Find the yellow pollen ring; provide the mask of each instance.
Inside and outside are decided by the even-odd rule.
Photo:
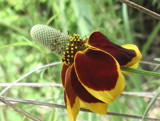
[[[79,51],[81,51],[85,50],[86,46],[85,45],[85,41],[82,39],[81,38],[78,34],[74,34],[74,35],[75,36],[71,37],[70,38],[69,44],[68,42],[66,49],[65,47],[65,53],[64,51],[62,58],[63,56],[62,60],[64,64],[65,63],[67,65],[69,65],[73,63],[74,62],[74,58],[75,54]]]

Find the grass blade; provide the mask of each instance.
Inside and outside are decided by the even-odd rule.
[[[134,73],[145,75],[152,76],[160,77],[160,73],[149,71],[136,69],[129,68],[125,67],[121,67],[121,70]]]
[[[152,42],[160,30],[160,21],[155,27],[154,29],[148,38],[148,39],[143,46],[142,53],[143,57],[145,55],[149,48]]]
[[[126,4],[122,4],[122,9],[124,24],[126,36],[126,41],[127,39],[126,43],[133,43],[132,34],[131,33],[129,20],[128,15],[127,11],[128,13],[127,6]]]
[[[144,118],[152,106],[156,100],[160,93],[160,88],[158,88],[157,92],[148,105],[148,106],[145,111],[143,115],[142,120],[144,120]]]

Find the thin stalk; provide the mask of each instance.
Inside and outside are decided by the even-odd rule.
[[[62,62],[54,62],[56,63],[52,63],[42,66],[38,67],[35,69],[25,74],[18,79],[16,80],[7,87],[1,91],[0,96],[1,96],[10,88],[15,84],[27,77],[33,73],[44,68],[48,67],[62,64]]]
[[[157,13],[152,11],[137,4],[128,0],[118,0],[121,2],[127,4],[127,5],[132,7],[136,9],[149,15],[152,16],[152,17],[157,19],[160,20],[160,14]]]
[[[34,121],[41,121],[41,120],[26,112],[14,105],[2,97],[0,95],[0,101],[9,106],[13,109],[15,109],[13,110],[21,114],[22,114],[31,119]]]
[[[27,104],[31,104],[44,106],[53,107],[64,109],[66,109],[66,106],[57,104],[43,102],[30,100],[28,100],[13,98],[3,97],[4,99],[12,102],[18,102]],[[107,115],[116,116],[128,118],[137,119],[142,119],[142,116],[134,115],[126,114],[111,112],[107,112],[106,116]],[[160,119],[155,118],[145,117],[144,120],[156,121],[160,121]],[[93,113],[91,111],[87,109],[81,108],[81,111],[89,112]]]
[[[151,76],[160,77],[160,73],[148,71],[144,70],[134,69],[125,67],[121,67],[121,70],[134,73],[145,75]]]

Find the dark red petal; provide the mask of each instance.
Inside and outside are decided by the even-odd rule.
[[[113,56],[108,53],[98,49],[92,47],[91,49],[90,47],[83,52],[78,52],[75,57],[75,69],[78,79],[84,88],[92,95],[98,99],[106,103],[112,103],[117,96],[119,96],[124,89],[125,85],[125,81],[120,69],[120,65],[119,64]]]
[[[119,62],[120,66],[124,66],[125,65],[129,62],[136,56],[136,52],[135,51],[130,49],[126,49],[109,41],[109,39],[104,35],[100,32],[98,31],[96,31],[92,33],[89,38],[88,43],[88,44],[92,46],[103,50],[109,53]]]
[[[79,112],[80,108],[80,103],[79,98],[75,93],[72,87],[71,82],[71,67],[73,66],[69,66],[66,72],[65,79],[65,85],[64,83],[65,87],[65,102],[67,109],[69,117],[71,121],[76,121],[76,118]]]
[[[76,118],[80,110],[80,104],[78,96],[76,99],[75,97],[75,102],[71,107],[71,104],[67,94],[65,93],[64,99],[65,97],[65,102],[67,110],[70,120],[71,121],[76,121]]]
[[[61,76],[62,82],[63,87],[65,87],[65,78],[66,72],[69,66],[68,66],[64,64],[63,64],[61,72]]]
[[[115,60],[114,59],[111,55],[99,50],[96,50],[88,49],[84,52],[86,53],[82,53],[78,52],[75,58],[75,66],[78,77],[80,81],[88,87],[89,87],[95,90],[110,90],[114,88],[116,84],[118,77],[117,65]]]
[[[88,109],[96,113],[102,114],[106,114],[108,106],[109,105],[92,96],[82,85],[79,81],[76,74],[74,67],[73,65],[71,72],[71,84],[75,92],[80,99],[80,102],[83,102]],[[81,106],[81,103],[80,104]]]
[[[79,98],[85,102],[90,103],[94,103],[99,102],[103,103],[103,102],[96,98],[91,95],[82,85],[79,81],[76,74],[74,67],[74,65],[71,70],[71,84],[75,92]]]
[[[67,69],[65,79],[65,91],[69,99],[71,106],[72,107],[75,102],[75,100],[77,96],[72,87],[71,82],[71,74],[72,66],[71,66]]]

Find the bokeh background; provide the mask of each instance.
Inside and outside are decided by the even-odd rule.
[[[34,25],[39,24],[49,25],[50,26],[61,30],[66,34],[68,30],[71,36],[74,32],[80,34],[82,38],[88,37],[93,30],[98,30],[105,34],[111,41],[120,45],[128,43],[134,43],[139,47],[143,55],[143,61],[149,61],[154,62],[154,59],[160,57],[160,22],[150,16],[119,2],[118,0],[0,0],[0,83],[10,83],[19,78],[24,74],[39,66],[54,62],[60,61],[61,57],[60,57],[33,41],[30,35],[30,30]],[[43,87],[39,88],[29,87],[13,87],[4,94],[4,96],[26,99],[30,99],[64,105],[64,97],[62,88],[50,87]],[[110,105],[108,111],[119,113],[139,115],[143,115],[150,100],[146,98],[139,98],[121,95]],[[15,104],[20,108],[45,121],[69,121],[68,115],[66,110],[57,108],[45,107],[35,105],[19,104]],[[160,79],[136,74],[131,74],[126,77],[126,86],[125,91],[134,92],[153,92],[157,90],[160,84]],[[61,84],[60,71],[61,73],[61,65],[53,67],[50,67],[37,72],[22,80],[21,82],[28,83],[56,83]],[[110,116],[84,112],[80,112],[76,121],[137,121],[137,119],[130,119],[123,117]],[[10,107],[0,105],[0,121],[29,121],[31,120],[22,115],[13,111]],[[134,2],[158,13],[160,13],[160,0],[134,0]],[[160,118],[160,105],[157,100],[150,110],[147,116]],[[140,64],[140,69],[143,69],[153,71],[155,66],[146,64]],[[0,92],[4,88],[0,87]]]

